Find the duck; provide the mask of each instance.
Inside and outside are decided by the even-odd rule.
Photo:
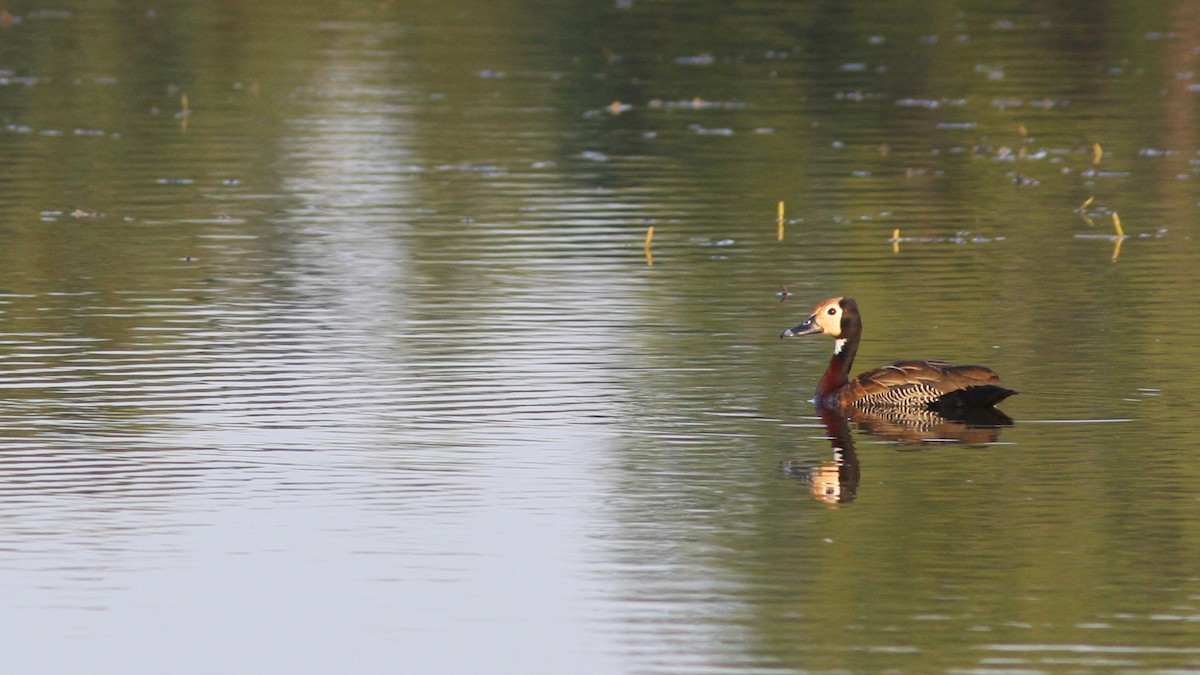
[[[990,408],[1018,392],[1000,385],[998,375],[991,369],[977,365],[956,365],[940,360],[900,361],[862,373],[852,380],[848,378],[862,336],[862,319],[856,302],[852,297],[831,297],[818,304],[804,322],[781,332],[781,338],[823,334],[835,340],[834,353],[817,387],[813,401],[818,407],[867,409],[886,408],[924,409],[944,414]]]

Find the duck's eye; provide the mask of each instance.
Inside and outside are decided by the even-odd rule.
[[[837,313],[837,309],[835,307],[831,307],[827,310],[827,314],[832,316],[836,314]]]

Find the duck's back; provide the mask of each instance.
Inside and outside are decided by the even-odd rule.
[[[878,407],[921,407],[939,410],[984,407],[993,405],[1016,393],[999,385],[998,375],[987,367],[973,365],[955,365],[939,360],[897,362],[863,373],[845,386],[838,396],[842,405],[852,405],[863,408]]]

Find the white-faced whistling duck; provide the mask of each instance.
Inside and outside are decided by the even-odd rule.
[[[1017,392],[998,385],[998,375],[988,368],[975,365],[956,366],[942,361],[902,361],[862,373],[853,380],[849,380],[849,373],[861,340],[862,324],[857,305],[852,298],[834,297],[821,302],[803,323],[782,332],[781,338],[823,333],[835,339],[834,354],[816,389],[814,403],[826,407],[840,407],[853,406],[859,408],[888,407],[921,408],[943,412],[976,408],[989,408]]]

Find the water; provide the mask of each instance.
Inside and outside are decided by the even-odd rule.
[[[1200,669],[1196,410],[1198,152],[1196,110],[1200,18],[1189,4],[1040,9],[1013,2],[939,9],[914,2],[827,6],[763,1],[730,8],[636,0],[632,6],[463,2],[119,8],[78,3],[12,14],[0,34],[0,560],[6,672],[215,672],[1158,672]],[[1020,394],[1002,405],[1014,424],[926,444],[877,420],[830,428],[807,403],[832,346],[826,338],[776,339],[830,295],[855,296],[866,324],[858,370],[906,357],[989,364]]]

